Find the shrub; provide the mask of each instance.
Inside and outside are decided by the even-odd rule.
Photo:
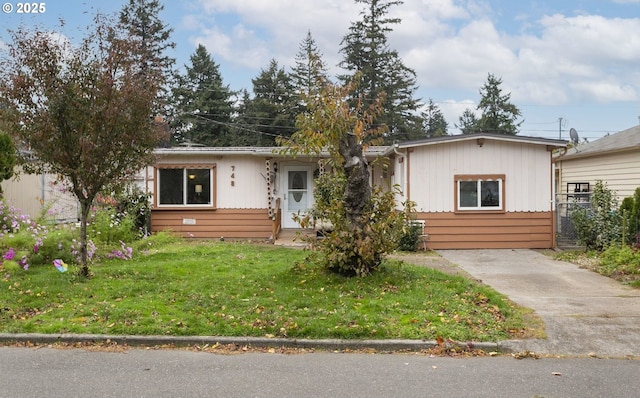
[[[139,237],[139,233],[136,227],[134,218],[130,214],[117,212],[116,208],[108,204],[101,203],[90,217],[87,230],[89,237],[103,243],[110,244],[114,244],[120,241],[133,241]]]
[[[614,245],[608,248],[600,255],[600,272],[608,276],[610,276],[615,273],[626,274],[636,274],[640,273],[640,251],[625,245],[621,246]]]
[[[140,237],[148,235],[150,228],[151,207],[150,202],[151,194],[142,192],[140,189],[134,186],[124,190],[124,192],[115,195],[115,208],[118,214],[126,214],[132,218],[134,224],[133,227],[136,230]]]
[[[608,247],[615,242],[619,242],[622,234],[621,223],[621,218],[618,208],[618,204],[614,192],[609,189],[602,181],[597,181],[590,199],[590,206],[587,208],[576,205],[571,214],[571,218],[576,230],[579,242],[587,247],[587,249],[601,251]]]
[[[640,248],[640,187],[635,190],[635,191],[633,196],[624,198],[620,208],[621,215],[623,218],[624,225],[622,226],[623,230],[623,237],[624,243]]]
[[[345,177],[339,174],[326,173],[316,179],[316,188],[314,192],[315,204],[313,209],[307,216],[297,218],[303,227],[310,227],[314,218],[330,222],[333,228],[318,244],[320,255],[318,261],[321,265],[330,271],[349,276],[365,276],[378,269],[386,254],[396,249],[404,228],[407,224],[408,212],[396,212],[394,192],[384,190],[378,186],[373,186],[371,198],[361,215],[365,226],[361,228],[354,227],[348,220],[342,199],[346,182]]]
[[[399,238],[398,249],[402,251],[416,251],[418,245],[420,241],[420,236],[422,233],[422,227],[419,225],[409,223],[404,229],[402,236]]]

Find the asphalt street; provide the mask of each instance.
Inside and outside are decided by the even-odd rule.
[[[637,397],[640,390],[640,361],[617,359],[571,358],[515,359],[511,357],[448,358],[406,354],[345,354],[341,353],[283,354],[251,353],[226,355],[180,350],[155,350],[133,349],[123,352],[96,352],[76,349],[28,348],[0,347],[1,398],[84,397],[293,397],[511,397]]]

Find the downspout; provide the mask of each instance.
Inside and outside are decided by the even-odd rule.
[[[407,201],[409,200],[409,184],[408,175],[409,177],[408,168],[408,151],[406,155],[398,151],[399,146],[396,142],[393,146],[393,151],[397,156],[401,157],[406,158],[406,162],[407,172],[402,174],[405,175],[406,173],[406,183],[405,185],[404,177],[402,182],[405,186],[406,185],[406,189]],[[404,187],[401,188],[403,188],[403,192],[405,191]],[[404,164],[402,167],[405,168]]]
[[[552,248],[555,248],[557,245],[556,239],[557,229],[557,214],[556,209],[557,211],[556,182],[555,174],[556,169],[552,154],[551,155],[551,185],[552,183],[551,190],[551,201],[552,235]]]

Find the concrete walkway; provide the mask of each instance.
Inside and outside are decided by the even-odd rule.
[[[577,355],[591,355],[611,357],[640,356],[640,290],[628,287],[618,282],[567,262],[556,261],[535,250],[442,250],[437,252],[443,257],[476,278],[512,299],[517,304],[534,309],[546,324],[547,340],[524,340],[516,342],[520,350],[527,350],[539,353]]]

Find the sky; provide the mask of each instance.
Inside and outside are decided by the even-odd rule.
[[[590,141],[640,124],[640,0],[404,0],[403,4],[391,8],[389,16],[402,19],[388,35],[390,47],[397,51],[405,64],[416,72],[418,89],[415,96],[425,102],[431,99],[438,105],[448,122],[450,135],[460,133],[455,125],[466,108],[474,110],[480,98],[479,91],[490,73],[502,79],[502,90],[523,113],[519,135],[569,139],[569,129],[574,128],[582,139]],[[159,17],[174,30],[171,37],[177,46],[169,55],[176,58],[176,66],[183,71],[198,44],[203,44],[219,66],[223,81],[233,90],[252,89],[252,81],[274,59],[289,71],[304,39],[310,31],[333,77],[343,72],[337,65],[342,60],[341,41],[353,21],[359,20],[363,5],[347,0],[159,0],[165,7]],[[20,26],[55,30],[72,39],[82,37],[78,29],[90,25],[94,12],[117,13],[128,0],[44,0],[44,13],[18,14],[18,2],[4,0],[0,16],[0,51],[5,51],[8,38],[5,28],[14,29]],[[60,31],[59,19],[65,20],[65,28]]]

